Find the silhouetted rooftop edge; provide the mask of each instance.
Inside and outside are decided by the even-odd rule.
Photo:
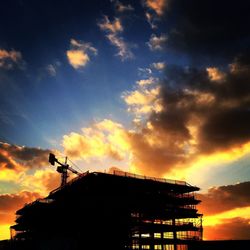
[[[108,175],[119,176],[123,177],[139,179],[146,180],[163,183],[177,185],[192,187],[194,190],[192,191],[199,191],[200,189],[201,188],[191,185],[185,181],[175,180],[163,178],[154,177],[150,177],[150,176],[134,174],[129,172],[119,171],[115,170],[111,173],[99,172],[90,172],[88,171],[73,179],[66,184],[66,186],[71,184],[76,181],[86,176],[91,174],[94,175]],[[62,189],[65,186],[61,186],[51,191],[50,194],[52,194]]]

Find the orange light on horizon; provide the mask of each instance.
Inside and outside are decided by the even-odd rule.
[[[0,225],[0,240],[3,240],[10,239],[10,225],[8,224],[3,224],[5,225]]]

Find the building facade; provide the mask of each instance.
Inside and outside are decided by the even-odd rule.
[[[63,186],[53,191],[44,199],[39,199],[17,211],[16,225],[11,227],[12,239],[16,242],[20,241],[25,242],[33,249],[84,249],[88,250],[103,249],[149,249],[186,250],[190,242],[202,240],[202,215],[198,213],[196,206],[200,201],[195,198],[195,193],[199,188],[182,181],[178,181],[142,176],[116,171],[112,174],[95,172],[84,174],[74,179]]]

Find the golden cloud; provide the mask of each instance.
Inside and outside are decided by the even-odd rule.
[[[147,90],[147,89],[142,92],[143,91],[136,90],[129,93],[125,96],[124,97],[125,102],[129,105],[147,105],[151,103],[156,99],[158,94],[159,94],[159,88],[152,88],[154,89]],[[145,84],[145,81],[144,82]]]
[[[150,85],[156,82],[158,79],[151,77],[147,78],[149,79],[143,79],[136,81],[137,84],[141,86],[148,85]]]
[[[209,78],[211,79],[211,81],[219,82],[224,80],[225,78],[225,74],[217,68],[215,67],[209,67],[205,70],[207,70]]]
[[[211,72],[218,74],[218,70],[213,69],[210,73],[207,69],[186,68],[169,65],[166,69],[165,79],[159,82],[151,77],[137,81],[135,90],[125,92],[122,96],[130,111],[134,114],[136,126],[133,130],[127,130],[122,125],[109,120],[94,124],[88,128],[83,128],[81,133],[72,133],[63,137],[63,144],[66,154],[83,159],[110,157],[117,160],[126,159],[131,171],[150,175],[171,177],[179,179],[187,179],[195,175],[200,182],[205,176],[206,171],[219,163],[224,164],[240,158],[250,152],[249,131],[249,111],[245,108],[249,106],[249,92],[244,90],[249,88],[249,72],[246,67],[237,62],[238,67],[245,68],[242,70],[223,72],[224,80],[219,84],[214,84],[215,78],[211,78]],[[244,91],[235,91],[239,81]],[[235,119],[245,122],[241,123],[234,123]],[[227,98],[223,97],[227,92]]]
[[[30,192],[34,192],[38,193],[43,196],[44,196],[48,195],[48,191],[49,192],[56,188],[60,186],[60,176],[56,171],[55,169],[49,169],[47,168],[42,170],[40,169],[35,171],[32,175],[28,174],[24,174],[22,177],[21,182],[19,182],[20,187],[24,190],[26,190]]]
[[[146,0],[146,2],[145,2],[147,7],[151,9],[157,13],[157,15],[162,16],[164,13],[164,11],[167,5],[167,0]]]
[[[83,51],[79,50],[68,50],[67,52],[67,56],[70,64],[76,69],[81,68],[79,67],[84,67],[87,63],[90,60],[88,55]]]
[[[95,55],[97,55],[97,49],[93,47],[90,43],[85,43],[80,41],[74,40],[76,39],[71,39],[70,43],[71,45],[71,49],[66,52],[67,57],[69,62],[72,66],[73,68],[78,69],[82,67],[85,67],[86,65],[90,60],[89,54],[88,53],[90,52]]]
[[[66,154],[74,158],[83,159],[87,160],[88,159],[98,157],[110,157],[116,160],[122,160],[125,156],[128,148],[128,144],[126,141],[126,134],[121,124],[106,119],[96,123],[91,127],[86,128],[82,128],[82,133],[75,133],[73,132],[68,135],[64,135],[63,140],[63,146]]]
[[[7,59],[9,58],[15,62],[17,62],[21,57],[21,53],[14,50],[10,51],[5,51],[7,50],[0,49],[0,57],[1,61],[3,59]]]
[[[107,16],[104,16],[103,20],[99,23],[98,22],[98,26],[99,26],[101,30],[106,31],[113,33],[123,32],[121,31],[123,31],[123,27],[119,18],[115,18],[113,22],[111,22]]]
[[[250,215],[249,217],[250,211],[250,207],[248,206],[249,207],[236,208],[228,211],[213,215],[205,216],[203,221],[204,231],[204,238],[207,239],[212,239],[223,240],[228,239],[246,239],[247,234],[249,239],[249,227]],[[244,233],[243,232],[244,230],[248,230]]]
[[[128,91],[123,93],[122,97],[127,105],[129,106],[128,110],[133,112],[136,115],[149,114],[154,111],[156,112],[160,112],[161,110],[161,103],[159,95],[160,91],[159,85],[158,87],[157,84],[157,79],[150,77],[150,78],[137,81],[138,87],[136,90],[132,91]]]

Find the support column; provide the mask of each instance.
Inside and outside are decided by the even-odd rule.
[[[142,248],[142,244],[141,241],[142,243],[141,239],[142,227],[142,216],[140,211],[139,214],[139,250],[143,249]]]
[[[154,233],[150,233],[150,250],[154,250]]]
[[[174,246],[174,250],[177,250],[177,236],[176,229],[175,218],[173,218],[172,221],[173,228],[173,232]]]
[[[161,224],[162,228],[161,231],[162,229],[161,234],[161,244],[162,250],[165,250],[165,247],[163,243],[164,241],[164,234],[163,225],[162,227],[163,224],[161,219]]]
[[[150,250],[154,250],[154,232],[150,232]],[[152,220],[151,223],[154,223],[154,220]]]

